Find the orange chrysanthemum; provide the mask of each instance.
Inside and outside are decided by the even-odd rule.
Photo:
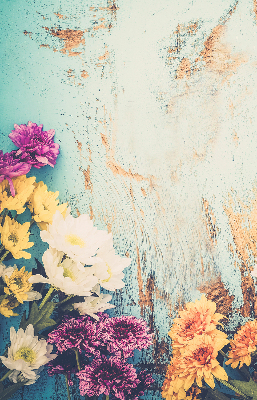
[[[244,363],[249,366],[251,362],[251,353],[256,352],[257,340],[257,320],[252,321],[248,321],[244,326],[243,325],[234,337],[230,342],[231,349],[228,354],[229,360],[226,361],[226,365],[231,364],[231,368],[235,368],[239,365],[240,369]]]
[[[168,335],[173,339],[173,354],[178,355],[183,347],[187,345],[195,336],[205,334],[222,339],[226,338],[226,335],[222,332],[216,329],[216,325],[223,325],[218,321],[225,317],[221,314],[216,312],[216,305],[213,301],[207,300],[205,296],[203,295],[200,300],[196,300],[195,303],[190,302],[185,305],[185,310],[179,312],[179,317],[174,319],[174,323]]]

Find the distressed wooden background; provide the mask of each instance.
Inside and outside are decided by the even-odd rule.
[[[59,190],[61,199],[71,204],[73,213],[89,213],[97,227],[113,233],[117,253],[132,257],[132,264],[126,271],[125,288],[113,295],[113,301],[117,306],[112,315],[131,314],[146,319],[155,335],[153,349],[135,357],[135,363],[142,364],[155,371],[156,389],[144,399],[162,399],[159,390],[171,352],[167,333],[177,310],[184,302],[200,298],[202,291],[217,301],[219,311],[231,316],[230,329],[257,312],[255,284],[249,272],[256,263],[257,219],[257,109],[257,0],[251,0],[157,0],[1,0],[0,138],[3,151],[11,151],[14,147],[8,137],[15,124],[33,122],[44,124],[44,129],[55,129],[61,152],[55,168],[48,167],[32,172],[45,181],[51,190]],[[25,388],[14,397],[18,400],[66,399],[63,377],[48,378],[45,371],[36,384]],[[7,341],[11,322],[3,319],[1,335]],[[79,399],[78,389],[73,387],[74,399]],[[33,266],[33,259],[25,265]]]

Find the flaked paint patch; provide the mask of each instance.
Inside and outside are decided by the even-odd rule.
[[[255,15],[255,20],[257,20],[257,0],[253,0],[253,11]]]
[[[226,29],[226,25],[220,24],[214,28],[209,36],[204,43],[204,49],[201,51],[200,56],[205,63],[206,68],[211,70],[220,74],[230,74],[236,72],[240,65],[248,61],[248,59],[245,55],[237,53],[235,54],[231,54],[231,48],[228,44],[223,42]]]
[[[24,35],[28,35],[30,39],[32,39],[31,34],[32,36],[32,32],[29,32],[25,30],[23,31]]]
[[[234,257],[236,252],[236,254],[240,262],[239,266],[241,274],[241,286],[244,303],[240,310],[243,317],[256,316],[257,314],[257,306],[254,281],[251,275],[251,271],[257,260],[257,232],[256,228],[257,224],[257,188],[253,189],[254,198],[246,205],[239,199],[235,195],[229,194],[228,205],[223,206],[227,216],[233,239],[235,251],[231,252]],[[236,211],[236,207],[241,211]]]
[[[59,13],[53,13],[60,19],[66,18],[67,17],[63,17],[65,16]]]
[[[201,293],[205,293],[207,298],[208,299],[214,301],[216,305],[216,310],[217,312],[222,314],[227,317],[232,314],[232,305],[234,298],[234,296],[230,296],[228,291],[225,287],[222,281],[220,276],[218,276],[218,277],[202,285],[198,288]]]
[[[84,70],[82,70],[81,73],[81,77],[85,79],[87,79],[89,76],[88,72]]]
[[[91,155],[91,151],[89,147],[89,164],[87,168],[86,169],[82,167],[82,160],[85,159],[83,160],[87,159],[83,156],[82,149],[82,143],[75,138],[75,133],[73,132],[75,140],[76,140],[77,146],[80,156],[80,170],[83,174],[84,178],[85,190],[90,190],[92,194],[93,189],[93,185],[91,181],[90,174],[90,169]]]
[[[151,178],[146,178],[143,176],[137,173],[132,172],[130,168],[127,172],[114,158],[114,156],[112,151],[109,145],[109,142],[107,136],[101,133],[102,144],[103,144],[106,149],[107,160],[106,162],[107,166],[112,172],[115,176],[120,175],[124,177],[136,180],[137,182],[144,181],[149,181],[150,179]]]
[[[108,56],[110,55],[108,50],[106,45],[105,48],[105,53],[101,56],[98,57],[99,60],[105,60],[110,57]]]
[[[80,52],[75,52],[71,50],[78,48],[81,45],[85,45],[85,38],[83,38],[84,33],[85,32],[80,30],[64,29],[64,30],[45,27],[43,28],[52,35],[52,36],[57,37],[62,41],[64,42],[64,47],[59,51],[62,53],[66,55],[68,51],[68,56],[76,56],[80,54],[82,53]]]
[[[205,215],[205,219],[204,219],[207,232],[210,240],[213,246],[217,244],[217,235],[218,229],[216,226],[216,219],[212,209],[209,203],[206,199],[203,198],[202,200],[203,210]]]
[[[183,58],[180,63],[176,73],[176,79],[183,79],[184,77],[189,78],[190,78],[191,74],[191,64],[188,58]]]

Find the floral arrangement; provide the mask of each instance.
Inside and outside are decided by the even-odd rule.
[[[256,364],[257,342],[257,320],[250,320],[240,327],[230,340],[224,330],[224,326],[220,321],[226,318],[222,314],[216,313],[216,304],[202,296],[201,300],[197,300],[193,303],[187,303],[174,322],[169,334],[172,340],[173,354],[162,389],[162,395],[166,400],[191,399],[206,399],[227,400],[234,396],[246,399],[256,398],[257,394]],[[225,387],[231,390],[224,394]],[[233,379],[236,375],[241,379]]]
[[[0,153],[0,313],[7,318],[19,318],[20,305],[29,303],[29,310],[25,310],[21,318],[18,331],[11,325],[10,332],[10,343],[5,353],[1,356],[0,377],[1,400],[8,400],[22,385],[31,385],[38,379],[43,368],[47,366],[49,375],[62,374],[66,377],[67,395],[70,400],[69,386],[73,384],[73,379],[79,379],[80,394],[88,397],[106,395],[106,399],[137,400],[153,382],[151,375],[142,370],[136,370],[128,360],[136,349],[147,349],[152,343],[152,336],[145,322],[132,316],[109,317],[104,311],[115,306],[110,303],[112,295],[102,293],[102,289],[113,291],[124,287],[123,271],[131,262],[130,258],[117,256],[114,249],[112,234],[96,228],[88,215],[83,214],[73,218],[68,203],[60,204],[58,197],[60,192],[50,192],[44,182],[36,182],[35,176],[27,176],[32,167],[39,168],[48,165],[54,168],[59,151],[59,145],[53,142],[55,130],[43,131],[43,126],[28,121],[27,125],[15,125],[9,137],[18,148],[8,153]],[[42,257],[42,262],[36,259],[33,271],[27,271],[25,266],[18,268],[12,260],[31,258],[30,247],[38,245],[30,241],[31,229],[40,229],[40,239],[49,245]]]

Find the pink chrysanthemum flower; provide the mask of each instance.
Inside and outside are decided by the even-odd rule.
[[[154,378],[153,380],[152,375],[143,370],[138,373],[137,377],[139,381],[138,385],[135,388],[131,389],[130,393],[128,393],[124,392],[125,397],[130,399],[131,400],[139,400],[139,396],[143,396],[145,391],[150,388],[150,387],[154,382]]]
[[[152,343],[152,335],[149,331],[149,328],[146,323],[143,319],[139,319],[133,316],[121,316],[107,319],[105,321],[104,333],[106,334],[108,343],[107,347],[110,353],[113,353],[117,355],[121,355],[126,358],[131,356],[133,354],[133,350],[137,349],[140,350],[148,348]]]
[[[1,149],[0,151],[0,184],[3,180],[7,179],[9,183],[10,187],[10,191],[13,197],[15,196],[15,191],[14,186],[12,180],[12,178],[27,174],[31,168],[31,165],[25,162],[21,162],[19,158],[16,155],[16,151],[12,151],[9,153],[5,153],[5,155]]]
[[[59,153],[59,145],[53,142],[53,137],[56,132],[52,129],[46,131],[42,131],[43,125],[38,125],[29,121],[27,125],[22,124],[20,125],[14,124],[14,129],[9,135],[9,137],[12,141],[19,149],[15,154],[20,157],[21,160],[37,168],[40,168],[46,165],[49,165],[53,167],[56,163],[56,159]]]
[[[84,367],[77,375],[80,381],[80,393],[83,397],[85,395],[92,396],[94,395],[99,396],[102,394],[108,395],[113,394],[117,399],[126,400],[125,394],[130,394],[132,389],[136,387],[139,383],[136,372],[132,365],[125,362],[118,358],[114,357],[107,358],[104,356],[101,358],[93,360],[91,364]]]
[[[69,385],[72,387],[73,383],[71,379],[71,374],[78,372],[77,364],[76,359],[75,352],[71,350],[67,350],[69,351],[64,352],[61,354],[57,355],[57,356],[54,360],[50,361],[47,365],[48,369],[48,375],[51,376],[58,374],[66,374],[67,376]]]
[[[101,322],[97,324],[88,316],[83,316],[78,318],[72,318],[68,319],[58,326],[58,328],[49,333],[48,338],[48,343],[55,344],[59,352],[61,353],[69,349],[78,349],[79,352],[85,351],[85,354],[88,356],[99,354],[98,348],[102,345]]]

